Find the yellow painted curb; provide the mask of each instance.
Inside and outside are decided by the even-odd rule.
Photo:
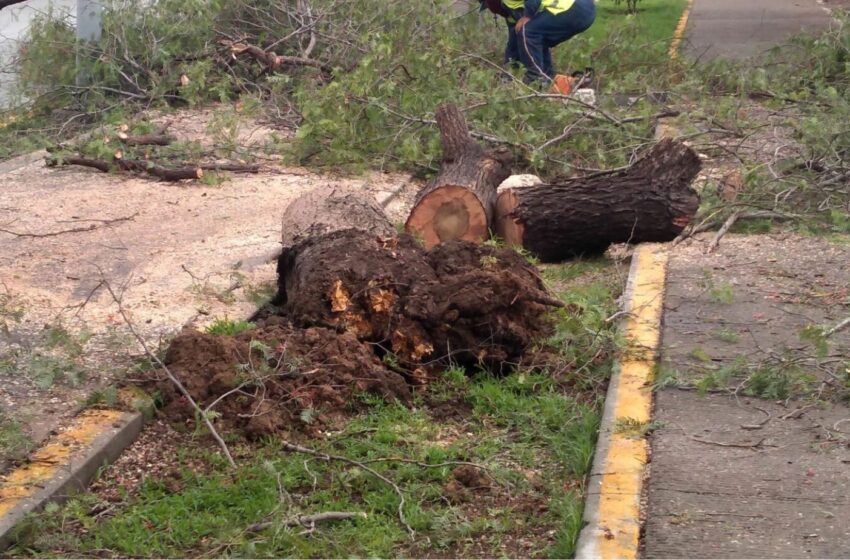
[[[694,0],[690,0],[682,14],[675,30],[673,36],[669,50],[668,55],[671,60],[675,60],[678,58],[679,50],[687,25]]]
[[[625,559],[637,558],[640,526],[640,503],[643,479],[648,456],[648,443],[643,436],[616,430],[618,425],[644,425],[651,420],[652,391],[651,386],[661,339],[661,325],[668,253],[665,246],[657,244],[642,244],[635,249],[628,284],[625,295],[627,318],[621,326],[625,344],[610,384],[592,473],[590,478],[585,515],[587,526],[583,529],[578,545],[576,558]]]
[[[102,410],[90,409],[82,412],[72,420],[66,429],[50,438],[40,449],[30,455],[27,463],[0,478],[0,552],[14,542],[16,526],[30,514],[37,511],[49,502],[65,500],[71,493],[85,487],[101,467],[115,460],[125,448],[133,442],[141,431],[143,420],[142,413],[113,410]]]
[[[22,500],[40,490],[68,461],[73,454],[93,442],[96,437],[119,421],[124,415],[122,411],[108,410],[88,410],[77,416],[67,430],[53,437],[48,443],[33,454],[28,463],[5,476],[0,484],[0,516],[7,514]]]

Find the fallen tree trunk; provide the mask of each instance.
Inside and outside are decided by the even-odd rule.
[[[505,189],[499,193],[496,207],[495,232],[509,244],[526,248],[544,261],[552,262],[582,254],[603,252],[611,243],[665,242],[675,239],[690,222],[699,207],[699,196],[690,186],[701,166],[698,156],[684,144],[668,139],[660,142],[646,155],[625,170],[576,179],[560,184],[545,184]]]
[[[279,301],[285,303],[282,313],[300,327],[321,326],[355,334],[361,340],[372,344],[383,353],[391,353],[402,363],[414,368],[426,362],[450,359],[461,364],[480,364],[498,370],[518,361],[528,347],[544,338],[551,331],[547,311],[561,303],[548,294],[535,268],[513,250],[460,242],[447,242],[427,252],[411,236],[381,237],[360,230],[348,229],[306,238],[282,253],[278,263]]]
[[[440,130],[443,149],[443,160],[438,176],[419,192],[405,226],[407,232],[422,238],[427,249],[442,242],[456,240],[479,242],[486,240],[489,234],[499,184],[509,176],[513,159],[509,151],[501,149],[486,151],[470,138],[469,130],[460,110],[452,104],[438,106],[435,117]]]
[[[318,236],[342,229],[355,229],[372,232],[375,236],[392,237],[396,234],[395,227],[390,223],[383,210],[371,194],[360,189],[335,185],[326,185],[309,191],[295,199],[285,210],[282,217],[281,241],[285,249],[310,237]]]

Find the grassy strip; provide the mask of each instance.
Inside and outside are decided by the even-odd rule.
[[[106,504],[98,493],[86,493],[30,519],[20,530],[13,556],[242,556],[263,557],[408,556],[463,557],[468,556],[571,557],[580,528],[585,477],[590,466],[615,340],[613,327],[603,320],[615,310],[623,279],[609,260],[572,262],[544,269],[543,275],[569,306],[560,316],[553,340],[558,346],[564,367],[548,372],[519,371],[503,379],[451,368],[410,408],[369,397],[370,413],[353,418],[342,432],[300,443],[313,449],[363,462],[391,458],[367,464],[399,486],[406,498],[405,517],[417,534],[411,541],[397,516],[398,497],[392,487],[360,468],[284,451],[275,440],[237,450],[240,466],[233,472],[220,457],[202,447],[175,451],[174,476],[147,479],[136,493],[122,495],[118,503]],[[311,531],[286,525],[293,518],[325,511],[365,512],[368,517],[320,524]],[[455,461],[480,463],[487,471],[455,464],[434,465]],[[255,533],[247,529],[257,522],[271,522],[271,526]],[[203,472],[187,467],[200,459],[209,467]],[[465,480],[462,469],[472,469],[474,481]]]

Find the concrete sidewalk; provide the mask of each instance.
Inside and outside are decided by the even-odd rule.
[[[685,49],[689,56],[703,60],[719,58],[744,59],[759,53],[804,31],[809,32],[827,28],[832,20],[826,4],[813,0],[694,0],[685,37]]]
[[[835,325],[850,314],[850,247],[815,238],[788,236],[728,236],[717,253],[705,255],[703,239],[679,246],[673,251],[668,268],[661,355],[653,419],[657,427],[651,438],[651,462],[646,490],[644,558],[850,558],[850,413],[846,401],[846,369],[850,363],[850,329],[832,334],[824,354],[802,336],[806,327]]]

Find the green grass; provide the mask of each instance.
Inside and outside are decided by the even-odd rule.
[[[634,15],[627,15],[625,5],[617,6],[613,0],[600,0],[597,4],[597,17],[591,28],[554,51],[555,57],[561,64],[560,69],[580,69],[588,65],[593,65],[592,55],[603,49],[620,35],[624,33],[634,34],[640,40],[640,48],[667,51],[677,25],[688,0],[641,0],[638,5],[638,13]]]
[[[712,336],[718,340],[729,343],[737,343],[740,339],[740,333],[734,330],[727,328],[723,328],[712,333]]]
[[[248,330],[256,326],[252,323],[244,320],[233,320],[225,317],[223,318],[217,319],[206,328],[206,333],[214,335],[234,335]]]
[[[29,520],[18,529],[18,541],[11,553],[18,556],[119,556],[170,557],[207,556],[294,557],[415,557],[427,553],[460,558],[485,549],[492,556],[503,554],[501,546],[530,538],[534,545],[522,549],[525,556],[572,557],[582,522],[585,477],[590,469],[615,342],[612,325],[603,320],[615,310],[621,279],[609,261],[578,261],[548,268],[546,274],[571,311],[558,315],[555,341],[571,366],[560,372],[521,370],[502,378],[451,366],[409,407],[364,394],[357,398],[369,411],[356,416],[337,434],[298,442],[319,451],[361,462],[388,459],[367,464],[398,486],[405,496],[404,515],[418,537],[412,542],[398,516],[399,497],[392,487],[358,466],[337,461],[327,462],[283,450],[276,440],[252,445],[237,453],[239,467],[231,471],[218,455],[190,447],[182,450],[179,489],[171,482],[150,477],[137,494],[125,496],[110,514],[97,517],[98,496],[86,492]],[[448,489],[457,465],[426,466],[463,460],[485,466],[491,478],[489,491],[468,491],[465,499],[456,500]],[[285,519],[329,510],[367,513],[367,518],[324,523],[308,536],[302,529],[285,527]],[[464,413],[455,418],[431,414],[432,407],[456,407]],[[198,457],[210,466],[207,473],[195,473],[184,466]],[[256,533],[245,531],[252,523],[271,521],[272,527]],[[220,323],[226,332],[234,326],[230,321]]]
[[[34,444],[32,440],[25,434],[19,422],[9,416],[2,410],[0,410],[0,460],[19,457],[25,454],[31,449]]]

